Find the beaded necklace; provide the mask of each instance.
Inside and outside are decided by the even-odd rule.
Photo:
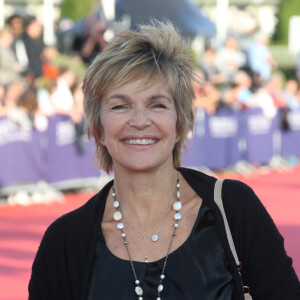
[[[141,286],[141,283],[137,276],[131,255],[129,251],[128,244],[124,230],[124,225],[121,221],[122,217],[122,214],[120,210],[120,204],[117,199],[116,192],[114,186],[112,188],[112,196],[114,200],[113,205],[115,209],[113,216],[114,220],[118,222],[117,225],[117,229],[119,229],[121,233],[121,237],[123,238],[123,243],[125,247],[133,273],[135,281],[135,292],[138,297],[138,300],[143,300],[143,290]],[[168,258],[173,241],[176,234],[176,231],[179,226],[178,222],[181,218],[181,214],[178,212],[182,209],[182,204],[180,201],[180,186],[179,177],[177,173],[176,187],[177,191],[176,195],[178,199],[173,203],[173,208],[175,212],[174,217],[175,221],[174,228],[163,265],[162,271],[160,277],[159,283],[157,289],[157,296],[156,300],[161,300],[161,294],[164,288],[163,283],[164,278],[165,280],[165,270],[167,263]]]
[[[175,191],[173,193],[167,208],[164,214],[156,232],[152,235],[147,234],[138,229],[125,217],[124,213],[120,210],[122,214],[122,216],[126,224],[127,224],[135,231],[141,235],[148,238],[149,239],[153,242],[155,242],[159,240],[159,234],[161,230],[162,226],[169,211],[173,202],[173,198]]]

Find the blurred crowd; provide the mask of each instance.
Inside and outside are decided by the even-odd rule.
[[[24,129],[34,129],[42,131],[47,129],[48,117],[58,113],[67,115],[73,120],[78,138],[83,135],[83,117],[82,104],[83,98],[81,87],[83,74],[78,75],[68,67],[60,68],[54,62],[56,57],[59,53],[59,47],[46,47],[42,41],[42,25],[34,18],[23,18],[18,15],[12,15],[7,19],[6,26],[0,30],[0,116],[7,116]],[[272,118],[276,115],[277,111],[300,110],[300,98],[299,81],[300,71],[295,69],[295,74],[294,78],[286,80],[280,73],[276,73],[277,66],[268,48],[268,40],[263,34],[257,34],[246,48],[242,49],[237,38],[233,36],[229,36],[221,47],[207,47],[202,56],[198,70],[199,82],[195,83],[196,96],[195,107],[205,109],[208,114],[214,114],[219,108],[227,107],[237,110],[244,110],[251,107],[260,107],[268,118]],[[80,40],[73,40],[74,48],[74,60],[80,60],[88,66],[97,53],[105,48],[106,42],[104,37],[107,29],[106,24],[99,19],[89,18],[84,24]]]
[[[24,19],[18,15],[12,15],[8,19],[4,28],[0,29],[0,117],[7,116],[21,128],[25,130],[31,130],[46,131],[48,124],[48,117],[59,113],[69,116],[74,123],[79,149],[81,151],[85,151],[82,147],[83,143],[80,144],[83,134],[83,111],[82,107],[83,95],[81,90],[82,80],[82,74],[78,75],[71,68],[65,67],[58,67],[54,62],[58,54],[57,47],[46,47],[42,41],[42,25],[34,18],[30,18]],[[86,56],[91,48],[90,40],[83,52]],[[83,61],[87,57],[82,57]]]
[[[203,81],[196,85],[196,90],[197,98],[194,106],[204,108],[209,114],[213,114],[220,107],[228,107],[237,110],[244,110],[248,108],[258,107],[261,108],[265,116],[272,119],[279,111],[285,113],[288,111],[300,110],[300,80],[299,67],[295,66],[294,75],[292,78],[285,78],[283,72],[279,69],[268,48],[268,38],[261,33],[257,33],[246,47],[242,49],[238,39],[233,36],[227,37],[224,45],[218,48],[207,47],[200,63],[199,76]]]

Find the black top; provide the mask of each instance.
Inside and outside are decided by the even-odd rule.
[[[227,300],[232,299],[233,287],[233,279],[229,269],[229,262],[226,256],[216,229],[214,218],[210,210],[207,206],[202,205],[200,209],[194,226],[187,240],[178,248],[169,255],[165,272],[166,279],[163,282],[164,289],[160,296],[165,300],[184,299],[194,300],[195,299],[210,299]],[[89,300],[93,300],[100,299],[104,300],[117,299],[136,299],[134,279],[133,273],[129,261],[121,259],[113,255],[107,247],[105,241],[102,231],[101,230],[97,240],[95,260],[89,296]],[[144,300],[152,300],[157,298],[157,289],[165,258],[163,258],[157,261],[148,263],[140,262],[134,262],[134,266],[144,292],[143,297]],[[130,241],[128,241],[129,250],[130,252]]]

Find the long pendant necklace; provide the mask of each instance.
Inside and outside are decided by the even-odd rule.
[[[113,205],[115,209],[113,216],[114,220],[118,222],[117,225],[117,229],[119,229],[121,233],[121,237],[123,238],[123,243],[125,247],[130,263],[133,273],[135,281],[135,292],[138,297],[138,300],[143,300],[143,290],[141,286],[141,283],[137,276],[134,266],[132,258],[129,251],[128,244],[124,230],[124,225],[121,221],[122,217],[122,214],[120,210],[120,204],[117,198],[114,186],[112,188],[112,196],[114,200]],[[164,278],[165,280],[165,270],[167,263],[168,258],[173,241],[176,234],[176,231],[179,226],[178,222],[181,218],[181,214],[178,212],[182,209],[182,204],[180,201],[180,186],[179,177],[177,173],[176,187],[177,191],[177,200],[173,203],[173,208],[175,212],[174,217],[175,221],[174,228],[165,258],[159,282],[157,289],[157,296],[156,300],[161,300],[161,294],[164,288],[163,283]]]
[[[122,214],[124,221],[135,231],[141,235],[148,238],[153,242],[154,242],[158,241],[159,237],[159,234],[166,217],[170,209],[173,202],[174,192],[170,200],[167,208],[164,214],[156,232],[152,235],[147,234],[136,228],[132,223],[128,221],[124,214],[125,213],[120,210],[120,211]],[[113,191],[115,194],[114,188],[113,186]]]

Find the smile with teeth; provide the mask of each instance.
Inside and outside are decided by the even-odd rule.
[[[126,138],[125,143],[132,145],[150,145],[155,143],[158,141],[155,139],[127,139]]]

